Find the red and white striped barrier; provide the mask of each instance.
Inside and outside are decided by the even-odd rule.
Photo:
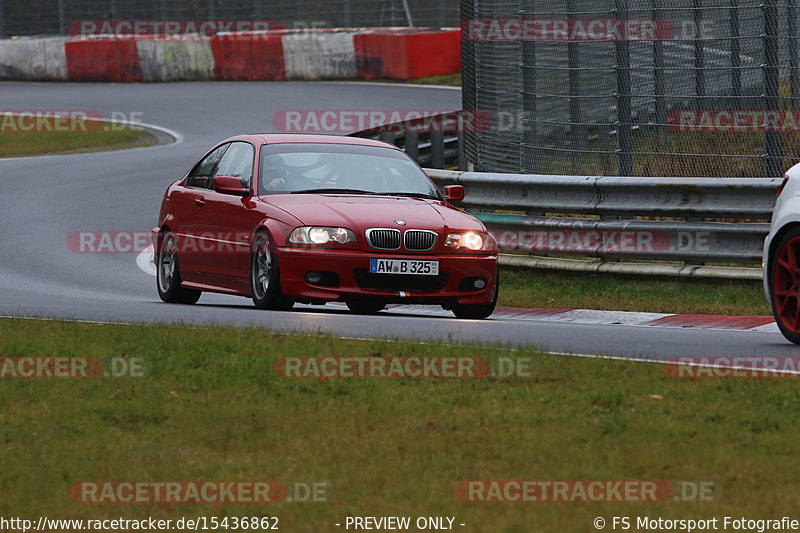
[[[173,40],[149,36],[96,36],[74,39],[64,37],[0,39],[0,79],[55,81],[94,81],[139,82],[215,80],[269,80],[376,79],[381,78],[406,80],[428,76],[452,74],[460,71],[460,29],[433,30],[399,28],[395,29],[344,29],[295,32],[282,30],[230,33],[194,39]]]

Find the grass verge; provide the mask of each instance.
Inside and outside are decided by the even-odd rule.
[[[153,135],[137,127],[87,120],[81,122],[80,128],[65,129],[61,131],[46,131],[46,126],[37,131],[23,131],[17,128],[0,128],[0,158],[75,153],[98,152],[154,145],[157,141]]]
[[[764,296],[761,281],[712,280],[621,276],[608,274],[572,273],[504,268],[501,274],[501,287],[499,305],[534,308],[580,308],[646,312],[748,315],[771,315],[772,311]]]
[[[461,87],[462,81],[461,73],[459,73],[444,75],[438,75],[414,79],[411,80],[407,83],[429,85],[441,85]]]
[[[780,517],[793,510],[799,447],[792,422],[800,412],[800,391],[792,380],[677,379],[668,377],[664,366],[629,362],[545,356],[526,350],[274,335],[259,329],[196,329],[178,326],[124,326],[0,319],[0,353],[4,356],[51,355],[141,357],[149,361],[150,375],[142,378],[50,380],[40,379],[0,379],[0,470],[0,516],[79,518],[179,518],[183,516],[278,516],[282,531],[335,531],[346,515],[412,515],[453,516],[473,532],[510,532],[537,531],[590,531],[594,517],[639,516],[678,518],[722,516]],[[534,358],[537,375],[528,378],[463,380],[305,380],[278,378],[272,368],[276,356],[299,355],[452,355],[457,354]],[[67,496],[70,484],[83,481],[268,480],[330,483],[329,500],[321,503],[239,504],[77,504]],[[702,480],[715,483],[714,501],[637,503],[468,503],[455,497],[456,483],[469,479]]]

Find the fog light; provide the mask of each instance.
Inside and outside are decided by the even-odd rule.
[[[479,278],[474,281],[474,287],[477,289],[482,289],[487,286],[486,285],[486,281],[483,279]]]
[[[306,281],[309,283],[313,284],[317,284],[321,282],[322,278],[322,274],[319,272],[310,272],[306,274]]]

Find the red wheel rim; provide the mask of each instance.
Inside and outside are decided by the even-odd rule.
[[[775,308],[776,317],[784,327],[793,333],[800,333],[800,266],[797,261],[800,257],[800,237],[794,237],[785,243],[778,253],[774,268],[772,294]]]

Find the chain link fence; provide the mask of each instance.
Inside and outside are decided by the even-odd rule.
[[[465,133],[465,149],[470,168],[480,171],[583,175],[658,176],[777,176],[800,159],[800,66],[798,62],[798,0],[652,0],[461,0],[464,109],[484,113],[489,119],[489,127]]]
[[[31,35],[65,35],[76,21],[123,20],[263,20],[274,21],[286,28],[300,29],[315,28],[420,26],[429,27],[456,27],[458,23],[458,0],[83,0],[79,1],[61,0],[0,0],[0,37]]]

